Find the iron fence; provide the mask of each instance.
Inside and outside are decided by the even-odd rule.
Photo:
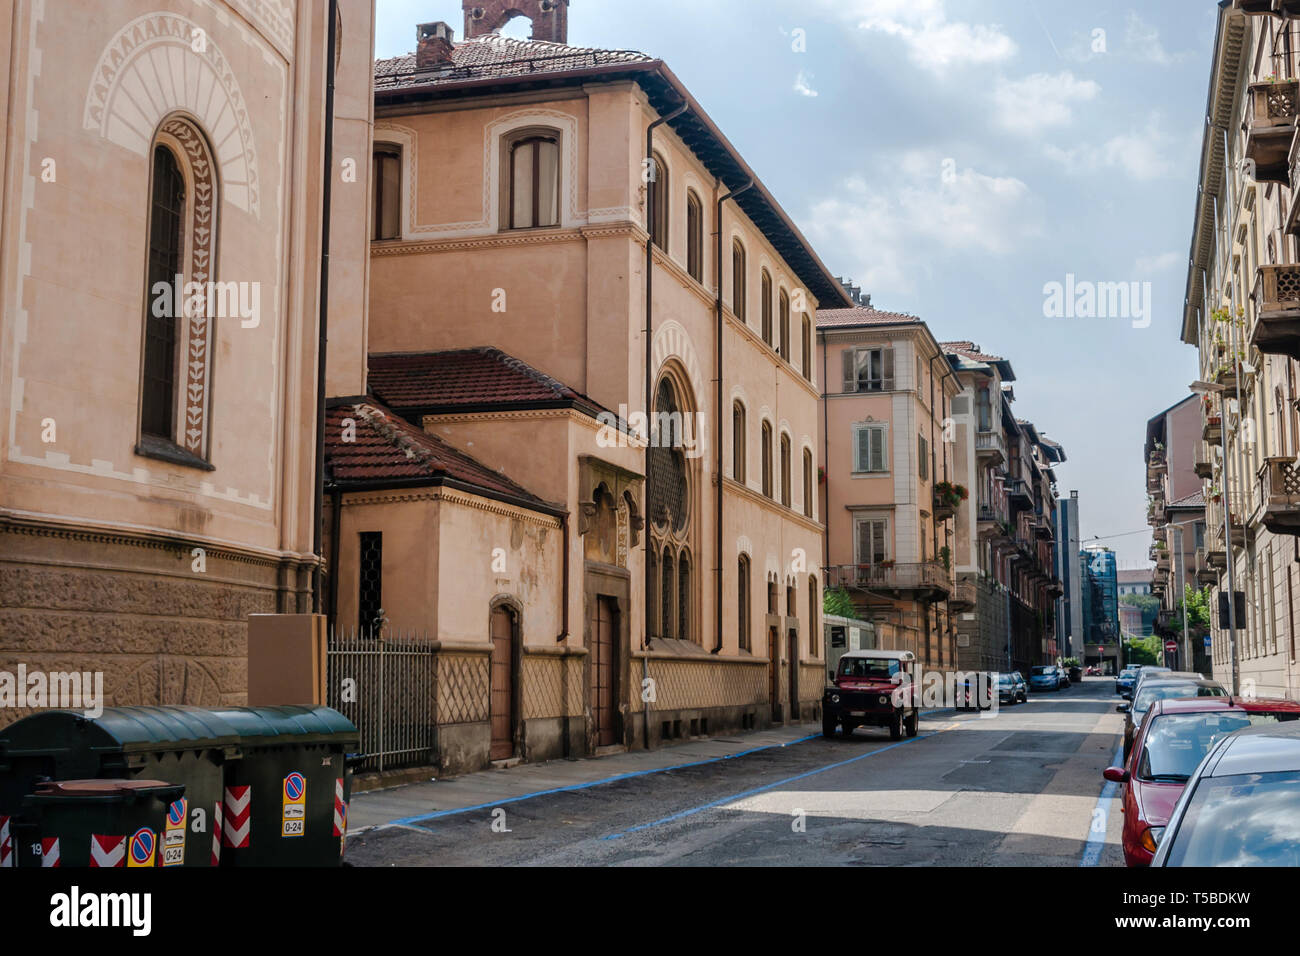
[[[420,633],[391,633],[377,637],[353,633],[331,633],[327,647],[327,703],[358,726],[364,759],[356,767],[361,771],[381,771],[434,764],[436,712],[436,644]]]

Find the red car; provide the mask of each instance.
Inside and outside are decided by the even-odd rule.
[[[1120,811],[1124,814],[1122,845],[1127,866],[1149,866],[1173,810],[1188,780],[1212,745],[1226,735],[1252,725],[1300,719],[1300,703],[1286,699],[1203,697],[1165,699],[1154,702],[1136,733],[1127,766],[1106,768],[1104,779],[1125,785]]]

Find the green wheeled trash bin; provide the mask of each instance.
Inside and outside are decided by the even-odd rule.
[[[240,758],[226,764],[221,857],[221,866],[337,866],[342,865],[352,773],[347,757],[359,747],[358,729],[337,711],[327,707],[282,706],[225,708],[211,711],[238,733]]]
[[[23,834],[25,844],[34,824],[24,809],[24,797],[35,793],[41,781],[82,779],[155,780],[184,786],[185,793],[167,809],[173,820],[163,831],[164,845],[157,856],[158,865],[201,867],[215,866],[220,853],[219,828],[226,764],[239,758],[238,733],[212,710],[188,706],[105,707],[97,718],[66,710],[39,712],[0,730],[0,830],[8,822],[13,832]]]
[[[19,866],[66,867],[152,867],[160,864],[168,827],[169,810],[183,802],[186,787],[155,780],[90,779],[86,780],[47,781],[37,784],[35,792],[24,797],[24,818],[31,821],[37,837],[31,842],[24,841],[19,848]]]

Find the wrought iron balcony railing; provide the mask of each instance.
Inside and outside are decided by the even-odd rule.
[[[873,564],[844,565],[828,567],[824,571],[827,586],[914,595],[923,600],[946,600],[952,589],[951,574],[938,562],[897,563],[886,561]]]
[[[1281,354],[1300,359],[1300,265],[1263,265],[1258,268],[1252,297],[1255,303],[1257,318],[1251,333],[1251,344],[1268,354]]]

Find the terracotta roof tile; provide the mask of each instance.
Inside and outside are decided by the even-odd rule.
[[[818,328],[852,327],[872,325],[921,324],[922,320],[917,316],[862,307],[827,309],[817,310],[817,324]]]
[[[1205,505],[1205,500],[1203,492],[1199,490],[1191,494],[1183,497],[1167,504],[1167,509],[1203,509]]]
[[[423,87],[472,80],[559,73],[623,63],[653,63],[655,58],[637,51],[579,47],[545,41],[507,37],[494,33],[453,44],[452,63],[431,70],[417,71],[415,53],[374,61],[375,92],[413,87]]]
[[[574,406],[594,417],[606,410],[593,400],[540,371],[496,348],[481,348],[423,353],[372,354],[369,358],[369,382],[371,391],[386,405],[399,412],[419,411],[429,415],[437,410],[499,405],[517,407]]]
[[[426,433],[404,421],[400,416],[376,402],[342,404],[329,408],[326,415],[325,446],[327,483],[362,490],[368,485],[383,487],[398,483],[419,484],[423,478],[433,485],[448,478],[493,497],[505,497],[552,512],[557,506],[549,505],[501,473],[493,470],[435,436]],[[354,441],[344,441],[344,421],[350,418],[355,426]]]
[[[996,362],[1007,361],[1004,357],[983,353],[978,345],[969,341],[940,342],[939,344],[945,352],[960,354],[973,360],[983,362]]]

